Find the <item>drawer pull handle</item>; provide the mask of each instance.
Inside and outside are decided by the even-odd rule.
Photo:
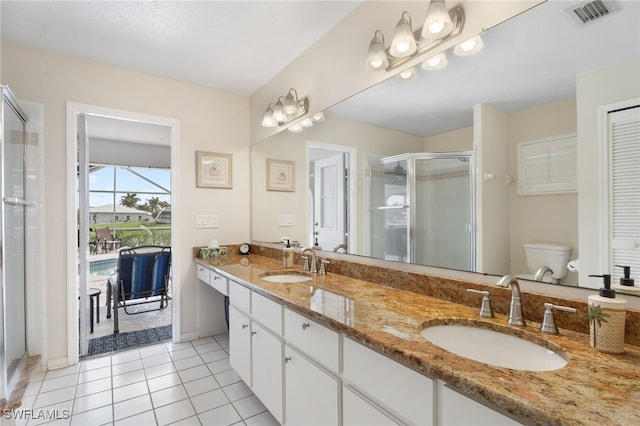
[[[242,324],[242,329],[244,329],[248,327],[248,324]]]
[[[257,334],[257,331],[253,331],[252,330],[251,335],[253,335]]]
[[[217,280],[221,278],[222,277],[218,276],[214,276],[214,278],[212,279]]]
[[[284,362],[287,363],[293,359],[289,356],[288,356],[284,358]]]
[[[310,324],[306,322],[304,323],[302,323],[302,329],[305,330],[309,327],[310,327]]]

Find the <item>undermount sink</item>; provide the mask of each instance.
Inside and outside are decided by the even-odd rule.
[[[495,366],[526,371],[548,371],[560,369],[567,365],[567,361],[559,354],[543,346],[522,338],[495,330],[464,324],[446,324],[429,326],[421,330],[421,334],[425,339],[439,347],[460,356]]]
[[[270,282],[289,283],[304,282],[312,280],[312,278],[306,275],[295,273],[275,273],[273,274],[267,274],[261,277],[261,279]]]

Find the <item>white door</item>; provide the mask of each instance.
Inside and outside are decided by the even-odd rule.
[[[89,261],[88,257],[89,241],[89,193],[88,189],[89,169],[89,142],[87,126],[87,116],[81,113],[77,115],[77,132],[78,138],[77,142],[78,168],[78,209],[79,213],[78,224],[78,244],[81,249],[78,250],[79,260],[78,293],[85,296],[79,298],[79,308],[81,313],[79,322],[80,326],[79,337],[80,335],[80,356],[84,356],[88,354],[89,314],[89,305],[87,302],[87,285],[89,270]]]
[[[345,176],[344,153],[340,153],[314,162],[314,228],[319,246],[324,250],[332,250],[336,245],[346,243],[345,228],[345,189],[346,181]]]

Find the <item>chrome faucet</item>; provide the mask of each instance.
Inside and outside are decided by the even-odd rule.
[[[333,252],[338,252],[338,250],[343,249],[346,254],[347,252],[347,245],[344,243],[342,243],[337,245],[333,248]]]
[[[551,275],[554,273],[552,269],[545,265],[543,265],[535,272],[534,276],[534,280],[538,281],[542,281],[545,275],[547,274]]]
[[[508,321],[509,325],[525,326],[525,322],[523,316],[520,293],[519,281],[512,275],[505,275],[498,281],[497,285],[504,288],[508,288],[511,284],[512,296]]]
[[[304,269],[305,271],[309,271],[313,273],[317,273],[317,259],[315,250],[309,247],[302,249],[301,254],[303,255],[308,252],[310,252],[312,256],[311,260],[310,265],[305,264],[306,267]]]

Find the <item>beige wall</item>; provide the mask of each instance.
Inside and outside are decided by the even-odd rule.
[[[2,49],[2,76],[5,83],[10,85],[18,98],[44,104],[46,226],[47,347],[49,361],[67,358],[67,285],[66,269],[69,262],[75,263],[76,259],[65,259],[63,246],[71,233],[65,227],[68,215],[77,214],[66,210],[66,174],[69,167],[75,169],[75,164],[66,164],[66,102],[70,101],[179,119],[178,164],[179,171],[178,186],[173,188],[182,202],[175,207],[174,226],[180,228],[180,236],[174,256],[182,266],[180,276],[174,276],[174,291],[179,291],[182,305],[182,334],[212,333],[214,325],[199,322],[201,308],[208,308],[201,296],[191,253],[191,246],[205,244],[212,236],[225,243],[235,243],[249,240],[249,200],[250,188],[249,169],[249,99],[220,91],[62,55],[4,42]],[[195,150],[212,151],[233,154],[233,190],[195,188]],[[194,215],[202,213],[219,214],[220,228],[215,230],[195,230]]]
[[[597,278],[589,278],[587,274],[601,274],[614,272],[602,270],[606,254],[600,248],[600,238],[602,230],[599,215],[601,203],[600,198],[602,184],[599,175],[600,148],[599,107],[640,97],[640,61],[635,60],[603,69],[582,74],[577,77],[577,97],[578,113],[577,117],[579,194],[578,214],[580,245],[580,273],[579,281],[581,285],[596,288],[602,286]]]
[[[578,257],[578,193],[519,196],[516,184],[512,184],[510,191],[511,272],[519,274],[528,272],[523,244],[527,242],[548,242],[569,244],[572,248],[571,259]],[[510,165],[509,172],[510,176],[517,176],[517,149],[518,143],[564,135],[576,132],[577,109],[575,99],[567,100],[516,113],[510,114],[509,131],[510,149],[509,147]],[[568,271],[563,283],[577,285],[577,274]]]
[[[459,129],[427,137],[424,140],[424,152],[436,152],[459,151],[473,151],[474,147],[474,141],[473,126]]]

